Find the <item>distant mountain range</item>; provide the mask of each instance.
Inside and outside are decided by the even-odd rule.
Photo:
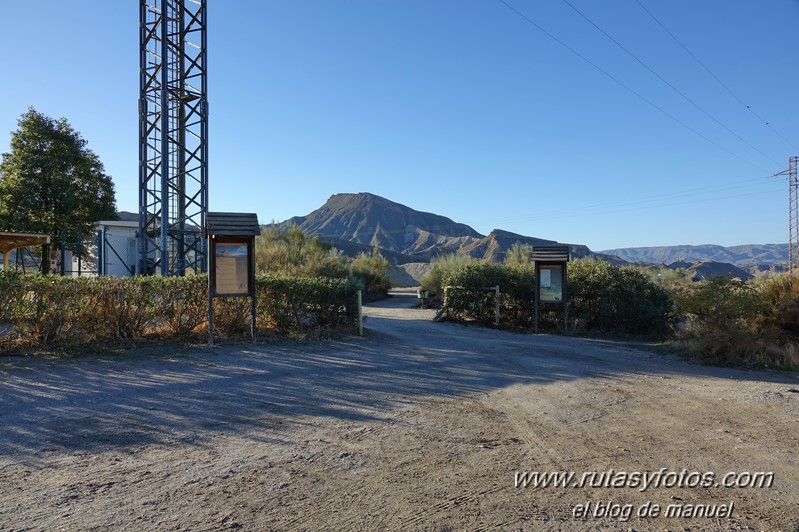
[[[397,273],[413,283],[426,269],[424,264],[439,255],[458,252],[493,262],[502,262],[508,250],[516,243],[534,246],[557,244],[554,240],[521,235],[495,228],[487,235],[483,235],[467,225],[436,214],[419,211],[370,193],[343,193],[331,196],[324,205],[305,216],[297,216],[276,224],[281,230],[295,225],[308,234],[330,243],[349,256],[371,251],[376,245],[385,257],[403,269]],[[712,245],[623,248],[594,252],[584,245],[568,244],[572,258],[590,257],[606,260],[614,264],[634,263],[644,266],[662,265],[684,269],[697,280],[720,275],[748,278],[758,271],[782,271],[787,264],[788,244],[743,245],[728,247]]]
[[[534,246],[557,244],[554,240],[530,237],[496,229],[484,236],[469,226],[439,215],[419,211],[370,193],[344,193],[331,196],[325,204],[306,216],[296,216],[277,225],[283,228],[296,225],[307,234],[316,236],[331,243],[346,253],[369,250],[376,245],[382,250],[388,251],[393,262],[400,264],[414,262],[426,262],[436,256],[456,252],[464,253],[494,262],[502,261],[508,249],[516,243]],[[600,257],[584,245],[569,244],[572,257]],[[614,257],[603,257],[613,262],[622,262]]]
[[[788,244],[741,245],[728,247],[709,245],[691,245],[656,247],[637,247],[606,250],[599,252],[604,254],[615,255],[628,262],[640,262],[669,264],[680,261],[691,263],[700,262],[725,262],[744,268],[760,265],[786,265],[788,261]]]

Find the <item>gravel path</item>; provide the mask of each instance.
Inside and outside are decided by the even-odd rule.
[[[70,360],[0,357],[0,530],[222,530],[665,530],[799,530],[799,375],[786,373],[742,371],[703,367],[627,344],[562,337],[525,335],[430,321],[434,311],[413,309],[414,293],[406,290],[366,309],[366,335],[325,342],[237,345],[118,356],[91,355]],[[773,472],[773,485],[764,488],[635,486],[630,475],[624,487],[603,486],[603,478],[623,482],[622,472],[658,472],[664,478],[689,484],[700,474],[716,474],[715,482],[729,472]],[[515,487],[517,472],[575,471],[576,477],[561,487]],[[670,504],[679,515],[637,517],[658,505],[664,514]],[[729,517],[716,514],[732,505]],[[579,478],[595,479],[578,487]]]

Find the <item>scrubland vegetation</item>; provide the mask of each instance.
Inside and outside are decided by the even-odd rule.
[[[256,240],[256,268],[259,273],[270,274],[279,274],[311,278],[342,279],[355,290],[362,290],[366,299],[376,299],[386,297],[390,288],[389,274],[390,264],[376,249],[370,254],[362,253],[353,259],[346,257],[338,250],[314,237],[309,237],[300,229],[295,226],[283,232],[272,226],[263,231],[261,236]]]
[[[208,328],[208,282],[206,274],[180,277],[147,276],[134,278],[36,276],[22,275],[16,272],[0,272],[0,350],[19,351],[83,348],[122,341],[159,340],[206,340]],[[276,275],[259,275],[256,280],[257,305],[256,320],[260,333],[289,336],[311,332],[324,332],[353,326],[356,313],[355,289],[344,280]],[[214,301],[215,336],[223,338],[244,338],[250,331],[250,298],[221,298]]]
[[[22,351],[81,348],[121,341],[162,340],[205,340],[208,330],[208,275],[190,275],[183,277],[146,276],[131,278],[101,277],[65,277],[46,275],[26,275],[13,271],[0,271],[0,351]],[[298,229],[293,228],[284,233],[268,228],[256,242],[257,275],[256,280],[256,320],[259,333],[294,337],[348,329],[355,326],[357,291],[362,290],[366,299],[384,297],[390,287],[388,277],[389,263],[378,254],[363,254],[351,260],[315,238],[309,238]],[[250,333],[250,298],[217,298],[214,303],[215,336],[223,338],[244,338]]]
[[[786,275],[763,281],[749,282],[719,277],[708,281],[695,282],[673,270],[655,272],[635,267],[618,267],[602,261],[576,260],[568,264],[568,324],[564,326],[562,308],[558,305],[542,305],[541,324],[544,330],[578,335],[668,341],[683,355],[715,365],[799,369],[799,279]],[[521,246],[510,251],[504,264],[490,264],[463,256],[453,255],[434,259],[430,272],[422,279],[422,287],[437,295],[443,295],[445,287],[458,287],[447,290],[447,315],[450,320],[479,322],[487,326],[495,326],[495,293],[486,288],[497,285],[501,286],[500,307],[500,327],[521,330],[532,329],[534,294],[534,265],[524,259],[524,250]]]
[[[543,331],[586,336],[667,341],[686,356],[715,365],[799,369],[799,280],[789,275],[751,282],[722,278],[696,282],[674,270],[651,271],[635,267],[618,267],[602,261],[576,260],[568,264],[568,320],[565,324],[560,304],[541,304],[541,327]],[[207,332],[207,276],[129,278],[28,276],[11,271],[0,273],[0,350],[8,351],[64,348],[146,338],[186,340],[202,339]],[[353,327],[356,292],[362,290],[367,300],[385,297],[390,287],[388,261],[376,250],[351,258],[295,227],[283,232],[270,227],[256,240],[257,288],[257,321],[259,332],[292,337]],[[527,332],[533,328],[535,269],[524,246],[513,247],[502,264],[493,264],[460,254],[437,257],[422,280],[422,288],[439,297],[446,293],[446,319]],[[215,301],[215,330],[222,337],[244,337],[249,331],[249,299],[236,298]],[[500,323],[496,323],[496,286],[500,286]]]

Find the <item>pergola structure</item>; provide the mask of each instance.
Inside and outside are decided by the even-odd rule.
[[[11,251],[22,247],[37,246],[50,243],[50,239],[49,235],[28,233],[0,232],[0,251],[3,255],[3,267],[4,271],[8,271],[8,258]]]

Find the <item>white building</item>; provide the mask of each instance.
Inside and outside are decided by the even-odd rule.
[[[64,265],[72,268],[64,268],[64,275],[86,275],[130,276],[136,274],[137,254],[137,242],[138,222],[132,221],[99,221],[94,224],[96,231],[94,240],[88,247],[89,255],[80,259],[70,251],[64,251]]]

